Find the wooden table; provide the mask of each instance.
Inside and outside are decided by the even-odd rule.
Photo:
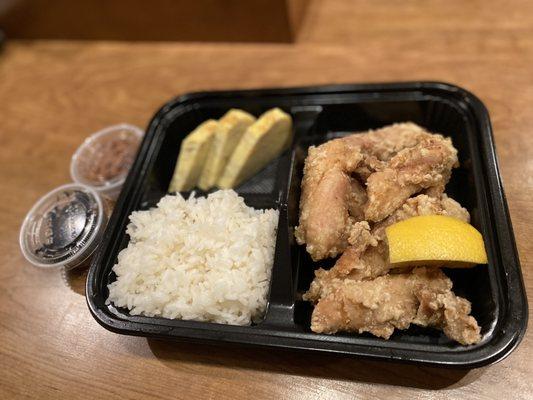
[[[257,349],[228,350],[222,347],[170,343],[116,335],[100,327],[89,314],[83,295],[83,273],[66,274],[33,268],[21,256],[18,244],[18,227],[29,208],[44,192],[69,181],[70,156],[86,135],[105,126],[124,121],[145,127],[157,107],[176,94],[203,89],[242,88],[348,82],[411,80],[442,80],[458,84],[476,93],[490,109],[502,173],[527,289],[533,299],[533,67],[533,2],[527,2],[443,1],[363,1],[313,2],[296,44],[224,44],[64,42],[9,42],[0,58],[0,399],[21,398],[156,398],[163,399],[186,398],[295,398],[528,399],[533,398],[533,330],[529,330],[517,351],[497,365],[472,371],[447,370]]]

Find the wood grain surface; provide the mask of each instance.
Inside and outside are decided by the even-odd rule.
[[[527,1],[374,1],[315,1],[311,5],[296,44],[218,44],[78,42],[8,42],[0,57],[0,398],[65,399],[176,399],[266,398],[305,399],[529,399],[533,398],[533,330],[529,330],[519,348],[502,363],[472,371],[429,368],[280,351],[171,343],[113,334],[100,327],[90,315],[83,296],[83,271],[66,274],[34,268],[23,259],[18,247],[18,230],[25,213],[39,197],[56,186],[70,181],[69,164],[71,155],[86,135],[108,125],[124,121],[145,127],[153,113],[163,103],[175,95],[195,90],[304,85],[309,84],[411,80],[441,80],[457,84],[474,92],[487,104],[492,120],[500,165],[528,293],[533,298],[533,50],[533,2]]]

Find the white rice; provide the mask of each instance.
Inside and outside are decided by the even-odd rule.
[[[186,200],[178,194],[163,196],[156,208],[132,213],[127,230],[130,240],[128,247],[120,252],[117,264],[112,268],[118,279],[109,285],[109,301],[120,307],[129,308],[130,314],[243,325],[260,318],[265,310],[273,260],[278,216],[278,210],[256,210],[245,205],[244,201],[232,190],[220,190],[204,198],[190,198]]]

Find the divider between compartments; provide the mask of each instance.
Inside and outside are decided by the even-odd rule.
[[[315,123],[318,116],[321,111],[321,107],[292,107],[291,112],[293,120],[294,137],[288,152],[282,156],[276,181],[276,189],[279,201],[279,219],[269,297],[267,310],[263,324],[283,326],[294,326],[294,310],[296,289],[295,284],[295,278],[297,265],[294,265],[291,253],[291,247],[294,241],[293,232],[289,222],[289,212],[298,212],[298,206],[294,211],[288,207],[289,190],[295,166],[295,146],[303,135],[306,135]]]

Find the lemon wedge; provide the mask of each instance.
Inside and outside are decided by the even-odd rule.
[[[477,264],[487,264],[487,258],[483,238],[480,232],[471,225],[455,218],[441,215],[430,215],[410,218],[387,227],[386,232],[389,248],[390,263],[397,266],[408,265],[429,265],[462,268],[471,267]]]

